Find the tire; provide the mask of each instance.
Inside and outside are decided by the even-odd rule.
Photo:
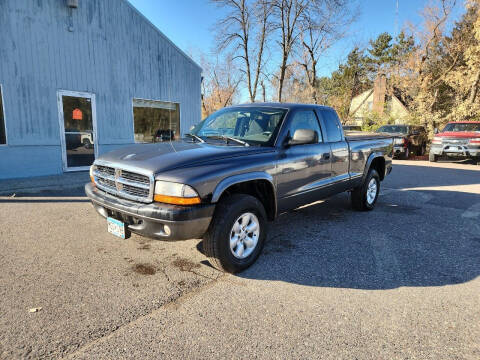
[[[217,206],[210,226],[203,238],[203,249],[211,264],[221,271],[232,273],[237,273],[251,266],[256,260],[260,254],[263,248],[266,236],[267,229],[266,212],[261,202],[256,198],[252,196],[244,194],[234,194],[221,200]],[[253,225],[255,221],[258,226],[258,234],[254,231],[250,233],[246,228]],[[236,235],[238,240],[236,246],[231,247],[232,240]],[[256,239],[256,244],[249,247],[248,243],[254,243]],[[247,219],[251,219],[249,223]],[[246,231],[242,230],[243,227]]]
[[[374,209],[378,196],[380,192],[380,178],[378,172],[374,169],[370,169],[364,183],[360,186],[354,189],[351,193],[351,200],[352,206],[355,210],[362,211],[369,211]],[[372,182],[376,183],[374,186]]]
[[[426,144],[423,144],[420,149],[420,156],[424,156],[426,153]]]
[[[429,154],[429,161],[432,162],[437,162],[438,160],[438,155],[436,155],[431,152]]]

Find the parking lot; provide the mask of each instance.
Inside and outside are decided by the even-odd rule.
[[[374,212],[351,211],[348,193],[281,215],[273,224],[264,252],[253,267],[238,275],[223,274],[212,268],[203,254],[201,240],[166,243],[133,236],[125,241],[107,234],[105,220],[97,215],[79,189],[59,193],[51,192],[0,198],[0,358],[184,358],[236,358],[427,359],[480,359],[480,166],[466,162],[433,164],[421,161],[395,161],[393,172],[382,185],[381,196]]]

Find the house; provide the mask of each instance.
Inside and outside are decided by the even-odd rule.
[[[67,171],[85,170],[99,154],[119,147],[138,142],[166,141],[188,132],[190,127],[201,120],[201,68],[153,25],[126,0],[40,0],[32,1],[2,0],[0,4],[0,179],[57,174]]]
[[[409,111],[399,98],[394,94],[387,91],[386,79],[385,75],[381,74],[376,78],[373,88],[362,93],[353,98],[351,102],[349,113],[351,120],[352,118],[351,125],[363,125],[365,118],[373,114],[380,116],[386,116],[394,119],[394,122],[398,124],[408,122]]]

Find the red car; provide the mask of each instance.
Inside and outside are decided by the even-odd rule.
[[[433,162],[437,161],[440,156],[463,158],[471,158],[477,161],[480,161],[480,121],[470,122],[449,122],[442,131],[436,134],[432,142],[429,155],[429,160]]]

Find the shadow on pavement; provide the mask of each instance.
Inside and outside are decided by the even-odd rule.
[[[476,166],[472,166],[472,170],[460,169],[452,168],[434,167],[415,165],[394,164],[392,173],[385,180],[382,184],[383,187],[408,188],[413,187],[442,186],[469,185],[480,185],[480,167]],[[397,176],[398,173],[402,176]]]
[[[461,230],[463,226],[469,226],[473,220],[460,218],[455,220],[456,226],[451,226],[450,222],[443,221],[442,217],[429,217],[421,207],[397,203],[391,204],[380,199],[375,211],[366,213],[358,213],[351,210],[348,197],[340,195],[322,203],[291,212],[280,217],[271,227],[271,231],[263,252],[255,265],[238,275],[243,278],[286,282],[308,286],[365,289],[391,289],[404,286],[413,287],[438,286],[468,282],[480,275],[480,233],[469,235]],[[475,197],[479,202],[479,194],[461,194],[467,197]],[[441,197],[445,194],[434,194]]]
[[[85,195],[83,184],[82,186],[67,189],[55,190],[41,190],[33,192],[16,192],[9,196],[0,196],[0,203],[72,203],[89,202]]]

